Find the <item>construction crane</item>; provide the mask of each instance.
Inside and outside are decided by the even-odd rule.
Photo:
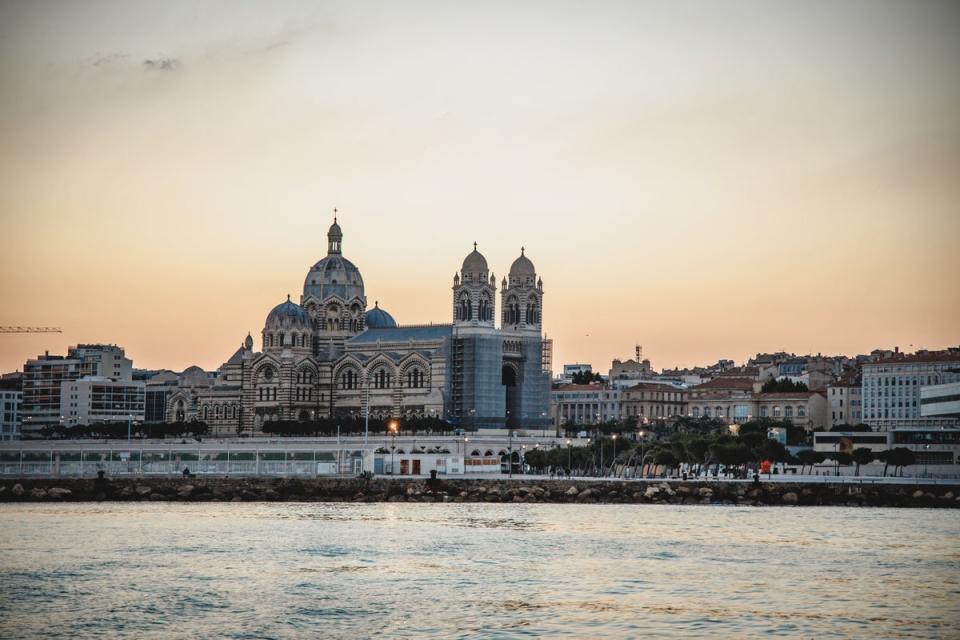
[[[0,326],[0,333],[62,333],[62,329],[55,327],[42,327],[20,326]]]

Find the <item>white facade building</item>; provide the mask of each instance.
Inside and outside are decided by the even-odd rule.
[[[945,351],[921,353],[909,355],[895,353],[893,357],[879,359],[862,365],[863,383],[862,401],[863,421],[875,429],[890,430],[909,427],[956,426],[959,420],[955,417],[921,415],[921,387],[938,385],[957,380],[956,370],[960,370],[960,348]]]
[[[960,380],[940,385],[921,386],[920,391],[921,418],[960,418]]]
[[[80,344],[69,348],[67,356],[52,356],[48,353],[26,362],[23,371],[21,413],[21,432],[24,437],[37,437],[43,427],[63,423],[66,417],[61,411],[61,395],[63,383],[79,379],[85,376],[98,376],[112,379],[130,381],[132,377],[132,361],[126,358],[123,349],[115,345]]]
[[[106,422],[118,422],[127,421],[140,422],[144,421],[145,403],[145,383],[141,381],[116,381],[100,376],[88,376],[77,380],[64,381],[61,386],[61,400],[60,411],[65,426],[88,425]]]
[[[20,435],[19,422],[19,417],[21,398],[21,391],[14,389],[0,389],[0,440],[14,440],[19,439]]]

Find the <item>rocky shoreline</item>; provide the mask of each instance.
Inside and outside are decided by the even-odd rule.
[[[570,480],[482,479],[436,480],[362,477],[349,479],[249,478],[24,479],[6,481],[0,484],[0,502],[156,501],[225,502],[281,501],[292,502],[444,502],[616,504],[709,504],[771,506],[803,506],[826,505],[847,506],[960,508],[960,486],[877,485],[778,483],[701,483],[656,480],[624,482],[607,482]]]

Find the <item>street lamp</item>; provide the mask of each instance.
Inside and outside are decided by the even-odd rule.
[[[614,472],[615,463],[616,459],[616,447],[617,435],[615,432],[612,436],[613,444],[613,455],[611,465],[611,476]]]
[[[639,432],[641,451],[641,477],[645,479],[645,471],[644,448],[646,432],[642,430]]]
[[[372,381],[368,372],[366,383],[367,381],[366,388],[365,417],[364,444],[368,444],[369,425],[370,403],[370,387]]]
[[[391,447],[391,467],[390,471],[391,475],[395,475],[395,454],[396,446],[395,444],[398,426],[396,420],[392,420],[388,423],[388,427],[390,431],[392,436]]]
[[[572,455],[571,440],[567,438],[566,442],[568,450],[568,474],[572,466]]]

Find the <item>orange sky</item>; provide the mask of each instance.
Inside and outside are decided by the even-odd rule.
[[[267,312],[289,293],[298,298],[308,267],[324,255],[331,208],[340,207],[346,255],[361,268],[370,305],[377,300],[402,323],[449,322],[451,278],[476,240],[499,280],[524,245],[545,283],[545,328],[555,344],[555,367],[579,360],[605,371],[613,357],[630,358],[638,341],[656,368],[745,359],[760,350],[860,354],[876,347],[937,348],[960,343],[960,82],[960,6],[952,2],[869,2],[824,3],[752,2],[348,3],[4,3],[0,12],[0,324],[61,325],[63,335],[0,335],[0,371],[19,369],[26,358],[81,342],[118,342],[140,367],[214,367],[225,361],[249,330],[257,337]]]

